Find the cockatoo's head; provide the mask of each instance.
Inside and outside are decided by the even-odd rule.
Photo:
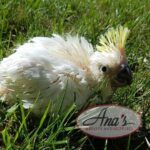
[[[128,65],[127,59],[125,53],[125,46],[126,40],[129,34],[129,30],[126,28],[122,28],[124,27],[120,26],[115,29],[112,28],[108,30],[105,34],[100,37],[100,40],[99,45],[96,46],[97,51],[91,56],[91,69],[96,79],[100,81],[100,82],[106,79],[111,87],[112,88],[116,89],[116,88],[128,85],[130,85],[132,81],[132,74],[130,69]]]

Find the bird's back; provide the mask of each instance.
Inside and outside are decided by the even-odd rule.
[[[16,52],[8,57],[3,59],[0,64],[0,90],[1,100],[13,103],[18,98],[24,101],[24,107],[29,108],[27,107],[34,106],[36,111],[43,111],[51,99],[55,105],[59,104],[62,96],[67,87],[67,93],[65,96],[64,104],[64,108],[72,104],[75,99],[78,99],[77,105],[83,104],[90,93],[86,79],[86,74],[88,70],[89,60],[90,55],[93,53],[93,49],[91,45],[83,38],[67,36],[64,38],[55,34],[52,38],[41,37],[37,37],[32,39],[28,42],[23,45],[19,46],[16,50]],[[35,106],[34,103],[36,98],[38,98],[37,104]]]

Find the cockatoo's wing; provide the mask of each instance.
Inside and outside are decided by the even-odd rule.
[[[49,53],[51,53],[51,55],[61,58],[65,60],[67,60],[71,62],[79,67],[81,67],[89,65],[89,56],[93,54],[94,51],[92,46],[86,39],[82,37],[74,36],[75,37],[69,36],[69,35],[63,38],[61,36],[57,35],[54,34],[52,38],[48,38],[42,37],[44,38],[38,37],[34,38],[29,42],[34,42],[34,43],[39,45],[48,50]]]
[[[73,37],[67,36],[64,38],[55,34],[52,38],[38,37],[32,39],[28,42],[18,48],[15,53],[4,59],[3,60],[0,65],[0,92],[1,100],[5,101],[12,102],[18,98],[24,101],[24,107],[29,107],[33,105],[37,97],[38,100],[38,109],[41,108],[41,109],[46,108],[42,106],[47,106],[49,100],[54,98],[56,101],[56,97],[65,90],[67,85],[70,91],[66,97],[65,106],[70,104],[74,98],[75,93],[80,97],[78,101],[78,105],[84,102],[84,101],[89,94],[88,87],[86,80],[86,75],[88,71],[89,60],[89,56],[94,52],[92,46],[83,38]],[[59,101],[56,103],[60,103]]]

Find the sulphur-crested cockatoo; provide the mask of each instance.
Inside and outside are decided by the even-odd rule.
[[[131,84],[132,77],[130,68],[129,68],[125,53],[125,44],[129,33],[129,29],[120,26],[115,29],[111,28],[105,34],[100,37],[100,43],[94,48],[84,37],[65,35],[67,36],[62,36],[54,34],[52,37],[36,37],[30,40],[26,43],[18,47],[14,53],[8,57],[3,59],[0,64],[0,95],[1,101],[5,101],[9,104],[13,104],[18,99],[23,101],[23,106],[26,108],[32,107],[34,114],[42,114],[45,110],[50,101],[51,104],[50,111],[56,111],[62,102],[62,110],[64,110],[74,103],[76,104],[78,109],[79,109],[86,104],[87,100],[94,92],[96,88],[100,87],[100,91],[102,98],[107,100],[116,88]]]

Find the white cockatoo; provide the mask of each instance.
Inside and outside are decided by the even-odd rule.
[[[33,112],[38,115],[43,113],[50,102],[51,103],[50,112],[56,111],[59,107],[63,98],[62,107],[62,111],[64,110],[74,103],[75,103],[78,109],[79,109],[86,104],[87,100],[94,92],[96,88],[100,87],[100,92],[103,99],[107,100],[109,96],[113,93],[116,88],[131,84],[132,76],[130,68],[129,68],[125,53],[125,44],[129,33],[129,29],[120,26],[115,29],[111,28],[103,35],[100,38],[99,44],[94,48],[84,37],[65,35],[67,36],[62,36],[54,34],[52,37],[36,37],[30,40],[26,43],[18,47],[14,53],[1,61],[0,66],[0,99],[10,104],[15,103],[17,99],[22,100],[24,108],[32,108]]]

